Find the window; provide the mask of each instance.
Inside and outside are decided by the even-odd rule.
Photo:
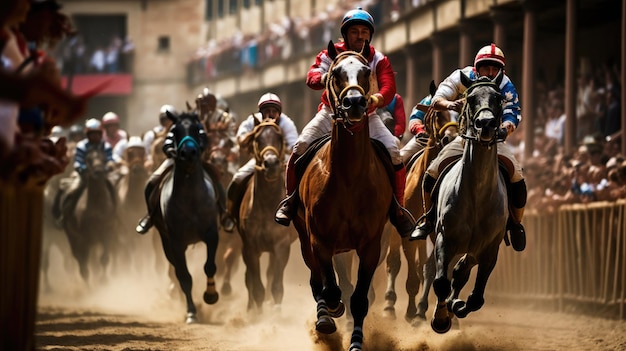
[[[170,50],[170,37],[168,36],[159,36],[158,39],[158,47],[157,51],[160,52],[169,52]]]
[[[218,0],[218,15],[220,18],[224,17],[225,10],[224,5],[224,1],[226,0]]]
[[[206,5],[205,14],[205,18],[207,21],[212,20],[214,15],[213,12],[213,0],[207,0],[205,1]]]
[[[251,2],[250,4],[250,0],[243,0],[243,7],[246,8],[250,8]]]
[[[237,12],[237,8],[238,2],[237,0],[230,0],[229,3],[229,14],[235,14]]]

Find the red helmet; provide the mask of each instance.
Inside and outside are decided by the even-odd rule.
[[[474,67],[478,69],[479,66],[488,64],[497,66],[501,68],[501,69],[505,67],[505,57],[503,51],[494,44],[493,43],[490,45],[488,45],[481,48],[476,55],[474,63]]]
[[[102,125],[106,126],[107,125],[116,124],[120,124],[120,119],[118,115],[116,113],[112,112],[107,112],[102,118]]]
[[[271,105],[275,106],[278,110],[280,112],[282,112],[282,104],[280,99],[276,94],[272,93],[264,93],[266,94],[262,95],[258,102],[258,108],[260,112],[263,107],[265,107]]]

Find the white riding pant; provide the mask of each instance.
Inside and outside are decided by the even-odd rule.
[[[427,173],[434,178],[437,179],[440,174],[439,166],[444,160],[463,155],[464,139],[460,136],[458,136],[443,148],[435,159],[430,164],[426,172]],[[514,172],[510,177],[511,183],[515,183],[524,179],[522,167],[516,159],[509,145],[505,143],[497,143],[497,154],[508,159],[514,167]]]
[[[424,146],[416,141],[416,140],[415,136],[412,136],[406,145],[405,145],[400,149],[400,153],[402,160],[404,162],[405,166],[413,156],[414,155],[424,148]]]
[[[329,106],[324,105],[322,108],[304,128],[299,136],[297,141],[294,146],[293,151],[296,155],[302,155],[310,145],[314,141],[328,134],[332,131],[332,112]],[[402,163],[402,159],[400,155],[398,144],[398,139],[390,132],[376,113],[369,114],[369,129],[370,137],[381,142],[389,152],[393,164],[398,165]]]

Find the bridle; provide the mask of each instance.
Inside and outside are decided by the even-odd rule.
[[[483,87],[488,87],[493,89],[496,93],[501,103],[502,97],[499,92],[499,88],[493,81],[489,80],[490,81],[478,81],[473,84],[465,91],[464,96],[465,102],[462,110],[460,114],[460,126],[461,124],[460,136],[464,139],[478,142],[487,146],[491,146],[499,142],[503,142],[504,140],[497,132],[493,134],[492,139],[485,141],[474,135],[465,134],[468,128],[475,129],[475,121],[478,115],[484,111],[488,111],[501,122],[502,117],[502,113],[496,114],[492,106],[487,105],[483,106],[472,112],[467,102],[467,98],[476,88]]]
[[[272,120],[266,120],[255,126],[253,133],[254,137],[252,143],[253,152],[256,162],[255,169],[259,171],[264,171],[266,168],[264,164],[265,155],[269,153],[276,155],[282,164],[284,160],[286,149],[282,131],[280,127]],[[280,149],[272,145],[267,145],[261,149],[260,148],[259,143],[257,139],[262,133],[265,127],[273,128],[283,141],[280,147]]]

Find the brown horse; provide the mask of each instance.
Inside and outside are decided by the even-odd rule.
[[[248,145],[241,146],[250,150],[256,161],[255,170],[244,194],[239,211],[238,229],[243,243],[242,254],[246,266],[245,281],[248,292],[248,310],[262,310],[262,305],[265,299],[265,290],[261,277],[260,256],[265,252],[269,253],[269,266],[267,270],[267,280],[275,306],[280,306],[284,293],[283,277],[290,253],[290,246],[298,237],[292,228],[279,225],[273,219],[273,215],[285,192],[285,186],[284,182],[286,145],[282,131],[275,120],[267,119],[262,122],[255,119],[255,125]]]
[[[402,247],[407,263],[407,275],[406,288],[409,298],[404,320],[415,325],[426,320],[426,312],[428,308],[428,297],[435,271],[434,263],[428,254],[425,241],[410,241],[406,238],[402,239],[396,234],[394,226],[388,226],[389,230],[393,231],[389,237],[389,250],[387,256],[387,288],[385,296],[386,303],[384,309],[387,316],[395,318],[395,304],[396,300],[395,281],[400,270],[400,248]],[[437,111],[430,106],[419,104],[416,107],[425,113],[424,123],[425,129],[429,137],[423,149],[413,156],[408,164],[407,178],[405,190],[406,208],[419,219],[424,213],[424,208],[430,207],[430,198],[424,199],[422,192],[422,183],[426,169],[430,163],[447,143],[454,139],[458,133],[458,123],[452,121],[448,111]],[[430,96],[434,95],[437,88],[433,80],[430,85]],[[416,306],[415,299],[419,291],[420,282],[422,282],[422,293]]]
[[[310,280],[313,296],[317,304],[316,331],[326,334],[334,333],[337,329],[333,318],[340,317],[346,309],[341,299],[341,291],[336,282],[333,255],[355,249],[359,258],[358,277],[354,291],[350,299],[354,325],[351,337],[350,350],[361,350],[363,341],[362,326],[368,310],[368,291],[381,254],[381,240],[392,198],[392,183],[388,181],[392,167],[390,160],[379,157],[369,135],[369,123],[367,97],[369,93],[371,69],[368,65],[369,43],[365,43],[363,52],[348,51],[337,54],[334,45],[331,41],[328,46],[328,53],[332,60],[326,85],[326,89],[333,111],[333,120],[330,141],[317,150],[312,150],[315,154],[303,173],[299,187],[300,201],[297,215],[294,219],[294,225],[298,231],[303,258],[311,273]]]

